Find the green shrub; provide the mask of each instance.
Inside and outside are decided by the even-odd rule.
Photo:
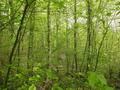
[[[113,88],[108,86],[107,81],[103,74],[102,74],[95,72],[88,72],[88,76],[87,81],[88,79],[88,84],[92,89],[93,90],[115,90]]]

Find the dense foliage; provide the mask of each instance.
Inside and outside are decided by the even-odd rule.
[[[0,90],[120,90],[120,36],[120,0],[1,0],[0,3]]]

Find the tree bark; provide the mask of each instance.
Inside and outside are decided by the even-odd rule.
[[[77,71],[78,66],[77,57],[77,2],[78,1],[74,0],[74,54],[75,68],[76,73]]]
[[[24,21],[27,11],[28,7],[28,4],[26,4],[24,8],[23,14],[21,19],[19,29],[18,27],[16,38],[14,44],[12,48],[12,50],[10,54],[9,58],[8,62],[9,60],[9,67],[8,67],[6,76],[4,86],[7,87],[7,84],[8,82],[11,69],[12,61],[15,50],[17,46],[20,33],[21,32]]]
[[[47,11],[47,49],[48,57],[47,55],[48,63],[48,68],[49,66],[50,62],[50,58],[51,48],[50,50],[51,46],[50,44],[51,44],[50,38],[51,36],[50,21],[50,5],[51,1],[49,0],[48,0]]]

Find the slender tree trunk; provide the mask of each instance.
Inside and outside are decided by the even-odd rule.
[[[60,64],[59,55],[59,50],[58,52],[59,44],[59,33],[60,25],[59,27],[60,22],[59,17],[60,19],[60,12],[58,10],[56,13],[56,47],[57,49],[56,54],[56,58],[59,64]],[[59,69],[58,64],[56,68],[57,68],[57,71],[59,71]]]
[[[28,70],[30,67],[33,67],[32,62],[34,58],[33,51],[34,35],[35,25],[35,7],[36,1],[35,3],[34,1],[33,6],[32,5],[30,11],[31,9],[30,22],[29,26],[30,24],[29,28],[30,26],[29,31],[30,29],[29,33],[29,37],[28,50],[28,55],[27,66]]]
[[[21,32],[24,21],[27,11],[28,7],[28,4],[26,4],[24,8],[23,14],[21,19],[19,29],[18,27],[16,38],[14,44],[12,48],[12,52],[11,50],[10,54],[8,62],[9,60],[9,67],[8,67],[6,76],[4,86],[7,87],[7,84],[8,82],[11,69],[12,61],[15,50],[17,46],[20,33]]]
[[[74,54],[75,68],[76,73],[77,71],[78,66],[77,57],[77,2],[78,1],[74,0]]]
[[[69,72],[69,58],[68,51],[67,51],[69,48],[69,37],[68,33],[69,35],[68,24],[68,17],[67,8],[66,11],[66,62],[67,66],[66,64],[67,72],[68,74]]]
[[[18,41],[17,53],[17,57],[18,61],[17,64],[17,73],[19,73],[20,60],[20,48],[21,44],[20,37]]]
[[[20,55],[21,50],[22,51],[21,47],[22,48],[21,46],[24,38],[26,28],[26,26],[22,32],[21,32],[19,36],[20,36],[18,40],[17,55],[18,59],[17,66],[17,73],[21,72],[19,71],[21,58]],[[15,60],[14,58],[13,60]]]
[[[48,66],[48,68],[50,63],[50,59],[51,47],[51,40],[50,42],[51,35],[50,22],[50,5],[51,1],[49,0],[48,0],[47,11],[47,47],[48,51],[47,49],[48,57],[47,55]]]
[[[98,66],[100,53],[102,46],[104,42],[106,36],[108,32],[108,28],[103,25],[104,29],[106,30],[104,34],[103,35],[102,39],[98,48],[96,59],[96,61],[94,71],[96,71]]]
[[[91,12],[92,14],[91,4],[92,0],[87,0],[87,48],[86,52],[87,56],[87,67],[86,72],[90,70],[90,66],[92,57],[91,58],[92,54],[91,56],[92,52],[92,47],[93,49],[92,44],[92,19]]]
[[[9,29],[11,33],[12,38],[13,37],[14,31],[14,21],[13,16],[14,18],[13,14],[14,15],[13,2],[13,0],[9,0],[9,15],[10,13],[9,20],[10,20],[9,25],[10,25]]]
[[[3,37],[3,31],[0,31],[0,54],[2,53],[1,50],[2,52],[1,48],[2,49]],[[4,60],[2,56],[0,56],[0,66],[1,68],[4,64],[3,65],[4,61]]]

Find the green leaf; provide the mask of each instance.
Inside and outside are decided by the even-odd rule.
[[[36,76],[31,77],[30,76],[29,81],[33,81],[34,82],[39,81],[40,77],[40,75],[36,75]]]
[[[55,75],[54,71],[53,71],[50,69],[48,69],[46,73],[48,78],[48,79],[52,80],[53,79],[57,79],[59,78]]]
[[[88,78],[88,82],[90,86],[95,87],[95,84],[98,82],[97,75],[95,72],[89,72]]]
[[[53,74],[51,69],[48,69],[46,73],[47,73],[47,77],[50,79],[52,79]]]
[[[119,6],[120,4],[120,2],[117,2],[115,5]]]
[[[63,8],[64,6],[64,0],[54,0],[51,2],[53,2],[55,7],[58,8]]]
[[[29,88],[29,90],[36,90],[36,87],[33,83]]]
[[[52,90],[64,90],[56,83],[55,83],[52,88]]]
[[[113,14],[110,12],[105,15],[110,16]]]
[[[103,87],[106,89],[103,90],[115,90],[111,87],[107,86]]]
[[[99,73],[97,77],[102,85],[107,85],[107,82],[104,76],[105,75],[100,74]]]
[[[22,79],[23,78],[22,74],[16,74],[15,76],[20,79]]]
[[[37,72],[39,69],[39,67],[34,67],[33,70],[35,72]]]

